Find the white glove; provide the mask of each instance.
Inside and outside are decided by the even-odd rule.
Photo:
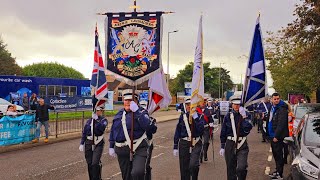
[[[243,118],[246,118],[247,117],[246,113],[245,108],[241,107],[239,109],[239,113],[241,114]]]
[[[116,157],[115,151],[114,148],[109,148],[109,155],[112,157]]]
[[[192,115],[193,119],[199,118],[198,117],[198,113],[196,112],[195,111]]]
[[[130,104],[130,110],[134,112],[136,112],[139,108],[137,104],[133,101],[131,101]]]
[[[84,145],[82,144],[80,144],[79,149],[79,151],[83,152],[84,150]]]
[[[214,124],[213,123],[209,123],[209,125],[210,127],[214,127]]]
[[[92,114],[92,119],[97,120],[98,118],[97,114],[93,113]]]
[[[178,155],[178,150],[176,149],[173,150],[173,154],[176,158]]]
[[[220,155],[224,157],[225,151],[225,149],[221,148],[219,152]]]

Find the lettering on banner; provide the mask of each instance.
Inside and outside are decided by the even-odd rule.
[[[3,124],[0,124],[0,129],[3,129]]]
[[[10,131],[6,132],[0,132],[0,139],[2,139],[7,138],[7,139],[11,137],[11,135]]]

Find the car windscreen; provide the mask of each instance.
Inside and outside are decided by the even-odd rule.
[[[320,147],[320,117],[317,117],[317,118],[309,120],[306,124],[304,137],[305,145],[308,146],[315,146]]]
[[[316,105],[312,106],[298,106],[296,109],[295,115],[297,119],[301,119],[305,114],[312,112],[320,111],[320,105]]]
[[[1,98],[0,99],[0,105],[10,105],[10,102],[7,101]]]

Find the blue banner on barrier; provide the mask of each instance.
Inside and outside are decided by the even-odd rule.
[[[0,119],[0,146],[4,146],[8,145],[17,144],[24,142],[28,142],[34,139],[35,131],[35,125],[34,121],[35,119],[35,115],[21,115],[23,116],[12,117],[8,116],[4,116],[4,117]]]

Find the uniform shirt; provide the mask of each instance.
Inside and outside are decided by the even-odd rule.
[[[209,123],[213,123],[214,122],[212,116],[213,115],[215,114],[214,109],[212,106],[207,106],[203,111],[204,115],[206,115],[207,116],[209,121],[207,122]]]
[[[144,108],[140,107],[139,108],[135,113],[134,111],[134,127],[133,132],[134,140],[138,139],[146,132],[150,135],[149,133],[155,133],[157,129],[156,125],[150,119],[148,113]],[[123,107],[116,115],[115,115],[111,129],[109,140],[110,144],[110,148],[114,148],[115,144],[115,142],[122,143],[126,141],[126,139],[123,131],[122,122],[122,115],[125,110]],[[127,131],[130,137],[131,132],[132,112],[130,111],[131,112],[127,112],[125,116],[126,120]]]
[[[239,121],[242,117],[240,113],[233,110],[225,116],[224,119],[221,129],[220,139],[221,141],[221,148],[224,148],[228,136],[232,136],[233,138],[233,133],[231,121],[230,117],[230,113],[233,113],[234,117],[236,132],[237,130],[237,126]],[[252,124],[250,123],[248,119],[244,119],[240,124],[239,137],[243,137],[247,136],[252,128]]]
[[[102,136],[104,134],[105,128],[106,128],[108,123],[107,119],[101,116],[98,116],[98,118],[95,122],[94,135],[97,136]],[[81,143],[79,144],[84,144],[84,143],[87,138],[87,137],[92,136],[91,131],[91,124],[92,118],[88,119],[84,127],[82,134]]]
[[[268,109],[270,109],[272,105],[271,104],[270,102],[265,102],[265,104],[267,108],[267,109],[265,107],[262,101],[258,106],[257,111],[260,113],[265,113],[269,110]]]
[[[184,114],[181,114],[175,130],[174,141],[174,149],[178,149],[178,143],[180,138],[183,138],[188,137],[187,129],[186,128],[183,118]],[[205,122],[204,117],[199,114],[198,112],[198,118],[194,119],[192,117],[192,121],[194,125],[194,127],[192,137],[194,138],[202,136],[204,130],[204,126]],[[190,131],[192,131],[192,128],[189,122],[189,118],[188,120],[188,124],[190,128]],[[188,118],[189,116],[189,112],[186,114]]]

